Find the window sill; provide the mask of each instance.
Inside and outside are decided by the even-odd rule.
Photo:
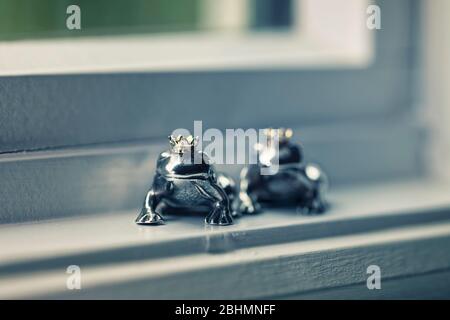
[[[260,298],[286,295],[366,282],[366,266],[377,263],[382,269],[384,279],[450,269],[450,200],[448,186],[425,181],[410,181],[398,183],[383,184],[336,191],[329,196],[333,207],[327,214],[319,216],[301,216],[290,210],[273,210],[240,219],[232,227],[205,227],[201,217],[181,217],[161,227],[138,227],[132,222],[137,212],[124,212],[111,215],[88,216],[55,220],[30,224],[4,225],[0,227],[0,242],[9,245],[0,251],[0,298],[29,297],[64,298]],[[65,286],[67,276],[66,267],[73,264],[80,265],[82,274],[82,290],[68,291]]]

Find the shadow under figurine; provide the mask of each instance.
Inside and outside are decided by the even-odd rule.
[[[229,225],[233,223],[229,197],[223,187],[227,187],[231,197],[235,192],[234,184],[227,176],[216,173],[206,154],[196,148],[198,140],[190,136],[186,137],[180,136],[169,136],[170,150],[161,153],[157,161],[157,167],[152,186],[146,196],[141,212],[135,221],[137,224],[148,225],[161,224],[164,220],[163,216],[171,211],[206,212],[205,223],[213,225]]]
[[[258,164],[249,165],[242,170],[239,196],[240,202],[240,211],[245,214],[258,212],[263,204],[271,206],[295,206],[303,213],[322,213],[328,208],[323,196],[327,186],[327,177],[317,165],[303,163],[302,147],[289,141],[293,134],[292,129],[266,129],[265,134],[267,138],[266,144],[258,144],[256,147],[258,155]],[[261,170],[276,167],[276,157],[278,157],[278,170],[272,174],[262,175]],[[274,139],[278,139],[278,149],[276,144]]]

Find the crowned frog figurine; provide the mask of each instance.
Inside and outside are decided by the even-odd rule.
[[[301,146],[291,142],[293,130],[281,128],[279,129],[266,129],[264,133],[267,139],[265,144],[257,144],[258,162],[244,168],[241,172],[240,195],[240,212],[245,213],[253,213],[259,211],[262,204],[273,206],[295,206],[303,213],[319,213],[324,212],[327,206],[324,200],[324,193],[327,187],[327,177],[318,166],[313,164],[304,164],[303,159],[303,154]],[[261,168],[269,169],[273,167],[278,168],[273,174],[261,175]]]
[[[205,223],[212,225],[229,225],[233,223],[230,201],[224,186],[231,193],[235,193],[234,184],[227,176],[217,174],[207,155],[196,148],[198,139],[191,136],[184,137],[180,135],[175,137],[169,135],[170,149],[160,154],[157,162],[156,171],[151,189],[147,193],[142,209],[135,222],[141,225],[163,224],[165,214],[172,211],[195,212],[206,212]]]

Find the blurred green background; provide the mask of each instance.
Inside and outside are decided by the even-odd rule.
[[[147,33],[194,30],[198,28],[200,0],[85,0],[0,0],[0,39],[7,40],[30,38],[38,38],[61,37],[88,35],[140,33]],[[81,9],[82,29],[76,32],[66,29],[66,20],[68,16],[66,12],[67,6],[77,4]]]
[[[11,40],[62,37],[73,37],[95,35],[118,35],[125,34],[193,31],[204,29],[202,15],[207,14],[203,0],[49,0],[0,0],[0,40]],[[246,24],[249,30],[264,30],[272,28],[286,28],[290,26],[293,20],[291,10],[292,0],[241,0],[246,2],[248,9]],[[66,20],[68,16],[66,12],[67,7],[73,4],[78,5],[81,9],[81,30],[67,30],[66,25]],[[226,0],[212,0],[213,5]]]

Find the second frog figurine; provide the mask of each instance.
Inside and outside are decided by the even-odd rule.
[[[303,213],[320,213],[325,212],[327,205],[323,197],[328,185],[326,175],[317,165],[304,163],[302,147],[290,141],[294,131],[290,129],[279,128],[281,129],[265,129],[267,140],[265,144],[257,144],[258,163],[246,167],[241,171],[240,191],[239,195],[240,201],[240,212],[245,213],[254,213],[260,210],[261,204],[272,206],[295,206]],[[261,174],[263,170],[270,171],[273,167],[278,171],[265,175]]]

